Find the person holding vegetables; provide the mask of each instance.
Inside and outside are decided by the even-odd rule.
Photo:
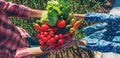
[[[106,53],[111,52],[120,54],[120,22],[119,24],[120,20],[120,15],[107,14],[103,13],[89,12],[90,13],[82,14],[73,14],[73,16],[76,16],[74,17],[79,18],[85,20],[89,22],[98,22],[98,24],[96,24],[83,28],[83,30],[86,35],[87,36],[78,41],[77,44],[75,44],[75,41],[74,41],[70,43],[67,44],[71,44],[67,46],[69,47],[73,44],[77,45],[84,48],[96,51],[104,52]]]
[[[11,16],[20,17],[36,17],[40,18],[42,13],[45,11],[40,10],[32,9],[28,7],[22,6],[24,5],[19,5],[9,2],[3,1],[5,0],[0,0],[0,31],[0,58],[30,58],[30,57],[35,55],[39,55],[50,52],[55,51],[53,50],[48,50],[44,51],[39,47],[29,48],[29,44],[26,38],[29,38],[30,36],[24,29],[16,26],[11,22],[9,17]],[[102,23],[86,27],[83,31],[86,33],[87,37],[84,38],[78,42],[77,43],[77,44],[82,45],[89,49],[104,52],[109,52],[120,53],[120,51],[118,50],[120,46],[119,45],[120,40],[119,37],[119,21],[120,17],[119,15],[115,15],[100,13],[87,13],[86,15],[82,14],[74,14],[74,16],[78,18],[85,19],[86,21],[93,22],[104,22],[106,23]],[[70,44],[74,44],[76,42],[72,41]],[[64,49],[65,45],[63,48]],[[68,44],[69,46],[69,42]]]
[[[30,36],[24,29],[16,26],[11,22],[9,17],[13,16],[18,17],[22,17],[26,18],[31,17],[36,17],[40,18],[42,13],[45,11],[34,9],[32,9],[22,5],[18,5],[14,3],[3,1],[5,0],[0,0],[0,58],[31,58],[31,56],[40,55],[53,51],[54,50],[50,50],[44,51],[39,47],[29,48],[29,44],[27,40],[25,39],[27,38],[31,37]]]

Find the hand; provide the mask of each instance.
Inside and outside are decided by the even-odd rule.
[[[84,46],[86,46],[86,41],[84,40],[79,40],[76,45],[79,46],[79,45]]]
[[[71,41],[62,46],[61,46],[60,50],[62,50],[72,47],[74,45],[76,45],[76,41],[75,40],[71,40]]]
[[[78,45],[85,46],[86,46],[86,41],[82,40],[77,41],[73,40],[71,40],[71,41],[67,43],[63,46],[62,46],[60,50],[66,49],[73,46],[73,45],[76,46],[80,46]]]
[[[73,14],[74,17],[80,19],[85,19],[85,14]]]
[[[43,10],[39,10],[35,9],[30,9],[30,16],[28,17],[36,17],[41,18],[42,14],[47,11]]]
[[[44,48],[44,50],[41,46],[41,50],[42,50],[44,54],[51,52],[57,52],[53,49],[52,49],[49,47]]]

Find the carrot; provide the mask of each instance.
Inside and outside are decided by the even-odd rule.
[[[79,20],[75,22],[72,28],[73,28],[77,29],[81,24],[81,20]]]
[[[70,33],[73,34],[75,33],[75,28],[70,28]]]
[[[72,27],[71,29],[70,27],[70,33],[73,34],[74,34],[76,29],[81,25],[81,20],[77,20],[79,21],[76,21]]]

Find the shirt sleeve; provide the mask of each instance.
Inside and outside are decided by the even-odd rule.
[[[120,20],[120,16],[118,15],[109,14],[101,13],[89,12],[91,13],[86,13],[85,18],[86,21],[91,22],[112,22]]]
[[[23,17],[28,17],[30,14],[30,8],[29,8],[25,6],[16,4],[11,2],[1,1],[0,0],[1,6],[1,8],[5,11],[8,16],[12,16]]]
[[[111,52],[120,54],[120,43],[111,42],[100,39],[94,38],[92,39],[88,37],[84,37],[86,38],[82,39],[86,41],[86,46],[83,48],[85,48],[96,51],[105,52],[103,53]]]
[[[21,48],[17,49],[17,50],[15,54],[15,58],[29,58],[30,56],[27,48]]]
[[[103,29],[106,28],[107,24],[108,23],[98,23],[100,24],[96,24],[83,28],[83,32],[87,35],[85,36],[88,36],[93,33],[95,32]]]

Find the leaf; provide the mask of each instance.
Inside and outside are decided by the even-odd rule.
[[[48,16],[48,11],[47,11],[43,13],[40,20],[40,23],[48,22],[49,21]]]
[[[61,11],[59,6],[53,6],[53,10],[54,9],[59,13],[57,14],[61,14],[63,12]]]
[[[49,15],[48,17],[49,21],[48,19],[49,22],[47,23],[51,26],[55,26],[57,22],[58,18],[57,13],[55,12],[51,12],[47,14]]]

